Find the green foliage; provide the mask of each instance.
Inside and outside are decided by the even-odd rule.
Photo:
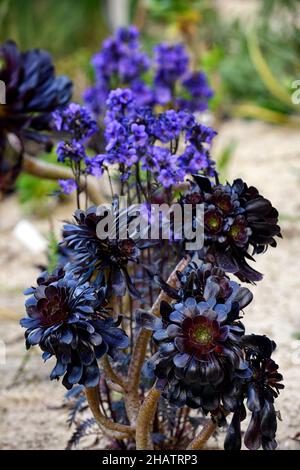
[[[292,334],[292,338],[296,340],[300,341],[300,331],[296,331]]]
[[[40,216],[45,217],[53,205],[55,196],[49,197],[58,190],[58,183],[55,181],[47,180],[25,173],[21,173],[16,182],[16,188],[20,204],[25,212],[30,214],[35,213]],[[40,158],[50,163],[57,163],[57,157],[54,148],[51,153],[42,155]]]
[[[23,208],[26,213],[36,213],[41,216],[46,216],[48,210],[50,206],[49,196],[53,191],[57,190],[57,183],[52,181],[41,179],[37,177],[24,173],[22,173],[19,177],[16,184],[16,189],[17,187],[19,201]]]
[[[0,5],[0,40],[1,42],[9,38],[16,40],[22,49],[37,47],[45,49],[59,57],[69,54],[83,47],[92,48],[97,48],[99,43],[107,34],[107,30],[102,20],[104,1],[98,0],[1,0]]]
[[[57,267],[58,263],[58,241],[53,231],[51,231],[48,236],[48,248],[47,252],[48,256],[48,268],[47,268],[49,273],[53,272],[56,267]]]
[[[149,0],[149,8],[152,15],[158,19],[165,19],[166,16],[170,17],[180,13],[180,14],[185,13],[189,10],[194,9],[199,9],[204,2],[200,0]]]
[[[215,37],[213,46],[200,60],[205,70],[210,74],[214,72],[218,74],[220,79],[220,84],[217,88],[218,105],[222,106],[224,114],[231,114],[234,110],[232,106],[238,103],[250,103],[256,106],[256,117],[279,122],[285,120],[279,116],[285,116],[297,111],[291,101],[291,84],[300,74],[300,30],[296,21],[291,21],[292,17],[289,9],[295,7],[296,1],[283,2],[279,0],[265,0],[254,29],[246,32],[244,23],[237,21],[225,24],[216,17],[219,38]],[[273,111],[279,114],[274,119],[265,111]],[[280,12],[280,19],[277,18]]]
[[[223,180],[220,182],[224,183],[226,179],[227,174],[236,146],[236,142],[232,141],[222,150],[217,160],[217,169],[221,176],[222,174]]]

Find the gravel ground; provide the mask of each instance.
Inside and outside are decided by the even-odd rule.
[[[269,335],[277,342],[278,348],[275,357],[284,375],[286,387],[276,405],[281,412],[282,420],[279,424],[278,435],[280,449],[300,449],[300,443],[293,438],[300,429],[300,398],[299,394],[300,378],[300,341],[294,339],[295,332],[300,332],[300,318],[298,308],[300,257],[299,235],[300,231],[300,131],[255,122],[229,121],[220,128],[215,147],[216,156],[228,143],[235,142],[236,146],[226,175],[229,180],[239,176],[245,178],[249,184],[254,184],[280,211],[284,238],[276,250],[271,249],[257,261],[257,268],[265,274],[263,282],[253,288],[254,300],[247,310],[245,321],[248,331]],[[70,433],[66,425],[66,411],[61,407],[64,391],[62,385],[48,381],[49,365],[44,366],[38,352],[33,353],[22,374],[19,369],[24,357],[23,335],[17,323],[23,312],[22,290],[35,279],[37,270],[33,265],[41,263],[43,259],[29,253],[12,235],[12,229],[22,215],[13,197],[0,206],[0,307],[0,340],[6,344],[6,363],[2,365],[0,356],[0,449],[64,449]],[[71,210],[69,206],[62,206],[55,215],[53,219],[61,220],[69,216]],[[32,221],[42,233],[47,231],[47,221]]]

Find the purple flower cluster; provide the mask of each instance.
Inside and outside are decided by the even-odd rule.
[[[184,45],[180,43],[170,45],[165,43],[154,46],[152,60],[141,49],[138,30],[132,26],[128,28],[120,28],[114,36],[105,40],[101,50],[92,58],[92,64],[95,70],[96,82],[94,86],[86,90],[84,97],[85,102],[90,111],[97,115],[105,114],[105,103],[111,90],[118,87],[130,87],[137,106],[150,106],[171,104],[176,109],[185,109],[193,112],[206,110],[208,100],[213,96],[213,92],[210,88],[205,73],[198,71],[194,72],[189,69],[190,65],[189,57]],[[143,75],[152,65],[152,85],[145,81]]]
[[[180,97],[177,99],[177,103],[180,108],[187,109],[193,112],[197,111],[201,112],[207,110],[207,103],[214,95],[213,91],[209,86],[206,75],[201,71],[196,71],[188,74],[182,83],[184,89],[188,94],[189,99]]]
[[[61,110],[57,110],[52,114],[53,120],[53,126],[57,131],[67,133],[69,138],[58,143],[57,150],[57,160],[62,163],[66,163],[70,165],[73,171],[75,179],[59,180],[59,184],[63,193],[70,194],[77,189],[79,191],[79,177],[84,173],[93,175],[97,177],[101,176],[103,171],[100,162],[100,156],[88,157],[86,153],[85,144],[86,140],[98,131],[98,127],[96,122],[91,116],[87,109],[75,103],[71,103],[65,108]],[[85,169],[82,168],[82,163],[85,163]]]
[[[57,156],[58,156],[57,160],[62,163],[68,162],[72,161],[77,163],[84,159],[85,155],[85,147],[79,142],[73,139],[69,141],[62,141],[58,143],[57,150]]]
[[[54,126],[57,131],[69,133],[76,142],[82,142],[98,131],[97,124],[92,118],[87,109],[83,107],[76,103],[70,103],[66,108],[62,110],[58,110],[53,113]]]
[[[104,42],[102,50],[94,56],[93,61],[97,74],[102,77],[110,79],[113,74],[118,74],[123,82],[127,83],[132,81],[149,68],[150,62],[146,54],[140,51],[139,36],[138,30],[133,26],[129,28],[121,28],[116,32],[116,36],[106,39]]]
[[[57,110],[52,114],[53,118],[53,126],[57,131],[67,133],[70,137],[69,139],[59,142],[57,149],[58,161],[63,163],[68,162],[79,163],[84,160],[86,156],[85,152],[85,148],[83,144],[88,138],[98,131],[98,127],[96,122],[92,118],[88,111],[83,107],[75,103],[71,103],[70,105],[62,110]]]
[[[154,49],[154,54],[156,65],[156,70],[154,78],[155,94],[156,101],[160,104],[164,105],[168,103],[172,100],[174,94],[176,81],[181,78],[187,73],[189,64],[189,58],[183,44],[170,45],[165,43],[157,45]]]
[[[156,173],[157,179],[162,185],[163,187],[168,188],[177,183],[183,180],[184,176],[184,172],[182,168],[178,165],[177,156],[171,153],[169,149],[164,147],[157,146],[153,146],[149,148],[149,156],[143,160],[143,169],[150,170]]]
[[[96,115],[103,112],[103,103],[105,103],[110,91],[114,87],[116,78],[120,84],[130,85],[134,89],[142,96],[146,90],[151,96],[150,89],[148,90],[144,83],[140,78],[141,74],[148,70],[150,66],[150,60],[148,56],[140,50],[139,37],[139,33],[136,27],[132,26],[128,28],[121,28],[117,31],[115,36],[109,38],[104,41],[102,48],[92,59],[92,65],[94,66],[96,78],[96,83],[94,87],[88,89],[85,93],[84,98],[87,105]]]
[[[142,170],[150,170],[156,177],[157,181],[167,188],[182,181],[187,174],[202,172],[209,175],[214,174],[213,162],[211,161],[209,151],[212,140],[216,133],[212,129],[197,123],[193,114],[183,111],[168,110],[158,114],[154,112],[152,108],[138,106],[131,91],[127,89],[118,89],[111,92],[107,101],[108,110],[104,121],[105,125],[106,153],[103,157],[103,161],[109,164],[123,164],[125,176],[129,176],[131,172],[131,166],[140,162]],[[180,143],[181,137],[186,145],[182,154]]]
[[[77,189],[77,185],[74,179],[68,179],[64,180],[60,179],[58,182],[62,191],[64,194],[69,195],[73,193]]]
[[[197,123],[188,130],[186,134],[186,141],[189,143],[180,157],[180,165],[186,169],[186,173],[193,174],[198,172],[200,168],[207,168],[207,174],[212,177],[215,173],[211,159],[210,161],[209,147],[212,143],[213,138],[217,135],[216,131],[200,123]]]

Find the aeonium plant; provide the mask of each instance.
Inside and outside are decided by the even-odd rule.
[[[243,321],[244,310],[249,311],[253,293],[239,282],[255,283],[263,277],[248,264],[270,247],[276,247],[276,238],[281,236],[276,208],[253,187],[238,179],[231,183],[221,184],[211,154],[211,144],[217,132],[202,123],[186,101],[174,98],[172,80],[185,75],[188,61],[182,46],[158,46],[156,54],[165,56],[165,60],[159,60],[152,91],[157,97],[169,90],[167,106],[153,102],[141,103],[132,80],[135,71],[146,67],[147,61],[138,48],[135,30],[121,29],[98,58],[98,69],[105,75],[104,61],[112,67],[104,84],[109,87],[111,78],[116,71],[124,78],[128,87],[111,90],[107,95],[103,122],[105,147],[102,153],[93,153],[88,143],[100,133],[96,122],[85,107],[73,103],[53,114],[53,126],[66,135],[57,147],[58,159],[70,167],[73,178],[59,181],[63,192],[77,192],[77,210],[63,228],[55,272],[43,272],[37,279],[37,285],[27,290],[26,317],[20,322],[25,329],[26,347],[40,346],[44,360],[57,359],[49,378],[60,379],[70,393],[80,394],[81,404],[85,396],[94,418],[109,448],[130,449],[202,449],[219,427],[226,427],[225,450],[238,450],[244,445],[249,449],[276,449],[277,412],[274,402],[283,386],[282,377],[272,356],[276,347],[275,342],[263,335],[246,333]],[[89,205],[88,177],[105,178],[109,183],[111,195],[105,207]],[[201,243],[190,248],[187,225],[191,227],[195,237],[202,232]],[[248,413],[251,419],[243,435],[241,425]],[[169,208],[155,219],[157,205]],[[168,237],[160,236],[168,221],[169,227]],[[125,207],[120,204],[120,197],[127,199]],[[107,54],[114,54],[112,62],[108,62]],[[191,216],[177,219],[178,213]]]
[[[55,75],[55,69],[50,54],[44,50],[34,49],[22,52],[13,41],[6,41],[0,48],[0,80],[5,86],[5,104],[0,103],[0,195],[12,190],[16,179],[24,167],[24,159],[29,159],[42,150],[49,152],[53,145],[53,137],[51,133],[51,113],[56,109],[66,106],[72,96],[72,83],[67,77]]]

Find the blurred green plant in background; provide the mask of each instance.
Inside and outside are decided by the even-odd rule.
[[[86,80],[90,70],[89,64],[91,55],[99,46],[102,41],[109,33],[106,17],[105,0],[0,0],[0,42],[10,39],[15,40],[22,50],[33,48],[45,49],[53,55],[58,73],[65,73],[75,82],[75,98],[80,99],[81,92],[86,85]]]
[[[197,0],[186,1],[182,0],[148,0],[150,19],[155,25],[156,30],[164,24],[169,28],[169,33],[175,37],[179,35],[189,46],[195,56],[196,63],[209,74],[216,92],[211,108],[222,117],[235,115],[260,119],[275,123],[288,123],[299,125],[299,107],[293,104],[291,98],[293,81],[300,77],[300,17],[298,0],[262,0],[257,2],[258,10],[254,21],[247,23],[247,8],[242,18],[235,19],[223,15],[221,1]]]
[[[57,58],[64,57],[65,55],[72,54],[83,47],[90,48],[92,44],[97,45],[108,33],[104,19],[102,8],[104,2],[100,0],[23,0],[1,0],[0,5],[0,31],[1,41],[9,38],[13,39],[21,45],[22,49],[26,49],[37,47],[45,49],[52,53]]]
[[[22,172],[19,176],[16,182],[16,186],[19,203],[20,203],[25,214],[31,214],[33,213],[39,217],[44,217],[48,216],[52,208],[54,208],[58,200],[56,193],[58,190],[58,182],[44,179]],[[50,163],[57,163],[57,157],[54,149],[51,153],[45,153],[38,158]],[[54,197],[49,197],[51,195]]]

